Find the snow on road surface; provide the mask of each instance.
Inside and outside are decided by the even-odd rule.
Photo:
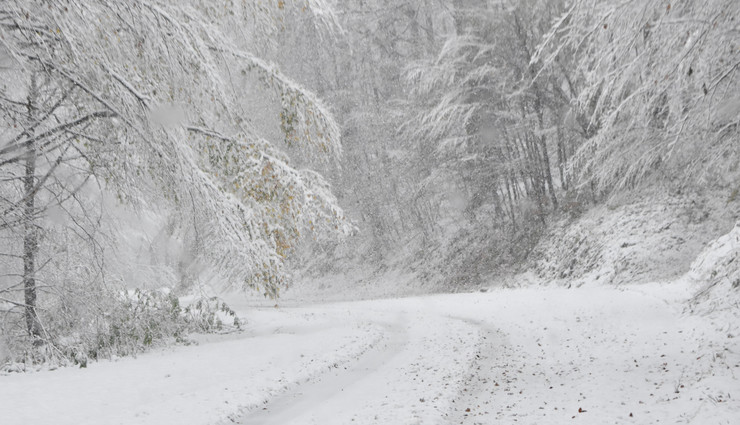
[[[740,353],[738,325],[721,317],[685,314],[683,301],[690,295],[687,283],[624,287],[503,289],[488,292],[283,308],[248,310],[249,330],[243,334],[202,337],[199,345],[157,351],[131,359],[91,364],[88,369],[69,369],[0,376],[0,410],[3,424],[366,424],[587,424],[662,423],[733,424],[740,418]]]

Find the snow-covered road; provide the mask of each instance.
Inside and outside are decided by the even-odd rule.
[[[434,423],[450,415],[451,401],[456,398],[480,340],[479,328],[459,319],[450,318],[421,308],[417,299],[376,307],[373,303],[351,307],[354,314],[371,323],[379,324],[383,332],[383,338],[354,363],[334,369],[311,382],[297,387],[284,396],[267,403],[263,410],[249,411],[236,423],[263,424],[313,423],[319,424],[380,423]]]
[[[731,424],[740,416],[740,350],[737,326],[684,313],[681,301],[690,292],[686,286],[653,284],[626,288],[532,289],[495,290],[491,292],[250,310],[245,312],[250,330],[240,335],[201,337],[199,345],[158,351],[130,359],[92,364],[88,369],[70,369],[0,376],[0,410],[3,424],[232,424],[409,424],[486,423],[549,424],[664,423]]]

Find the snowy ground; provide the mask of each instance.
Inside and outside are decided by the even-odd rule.
[[[490,292],[275,308],[242,306],[250,328],[243,334],[201,337],[198,345],[161,350],[131,359],[91,364],[87,369],[67,369],[0,376],[0,410],[3,424],[331,424],[368,423],[391,424],[481,423],[554,424],[664,423],[733,424],[740,418],[740,330],[737,323],[720,317],[685,314],[684,303],[695,288],[680,283],[614,287],[495,289]]]

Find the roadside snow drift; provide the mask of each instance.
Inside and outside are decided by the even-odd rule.
[[[716,311],[727,311],[740,318],[740,221],[729,233],[710,243],[691,265],[691,269],[687,276],[690,281],[699,285],[700,289],[692,301],[692,306],[699,312],[706,314],[712,314]]]

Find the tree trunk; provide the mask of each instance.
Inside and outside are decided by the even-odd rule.
[[[28,334],[32,336],[40,336],[40,324],[36,310],[36,302],[37,296],[35,276],[36,272],[35,264],[38,250],[38,238],[35,220],[36,210],[35,202],[36,168],[36,144],[34,140],[34,131],[30,130],[27,136],[29,141],[25,145],[26,150],[24,184],[24,236],[23,259],[24,264],[23,279],[25,302],[25,317]],[[35,74],[32,74],[27,106],[29,119],[31,123],[35,122],[38,92]]]
[[[558,161],[558,165],[561,184],[561,190],[567,191],[569,188],[568,182],[565,175],[565,171],[567,156],[564,138],[562,130],[559,124],[557,130],[557,139]]]
[[[508,178],[506,178],[506,185],[509,208],[510,217],[513,229],[514,228],[515,230],[517,226],[516,222],[515,207],[515,201],[512,196],[512,192],[510,183]]]
[[[558,210],[558,202],[553,183],[552,176],[551,167],[547,145],[546,135],[542,134],[539,138],[539,148],[543,164],[544,172],[543,177],[549,189],[551,201],[554,210]],[[540,132],[545,130],[543,101],[539,98],[542,94],[537,84],[532,84],[535,96],[534,101],[534,110],[537,115]],[[534,69],[531,68],[530,71],[534,76]]]
[[[544,177],[549,189],[554,210],[558,210],[558,201],[555,192],[552,178],[551,167],[546,142],[546,136],[543,135],[540,139],[541,154],[544,162],[543,166],[545,172]]]

